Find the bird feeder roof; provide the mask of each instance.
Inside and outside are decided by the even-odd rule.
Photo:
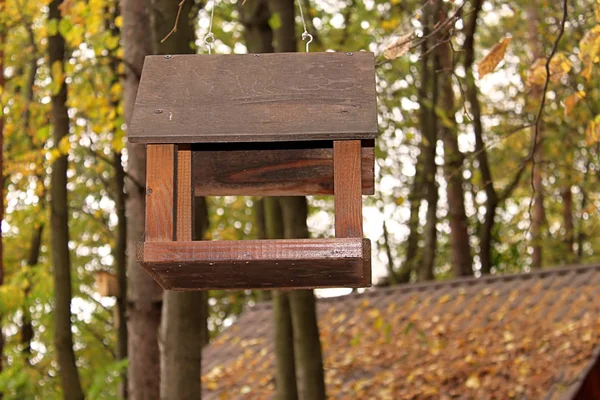
[[[147,56],[145,61],[133,114],[129,129],[129,141],[135,143],[191,143],[268,142],[330,140],[361,140],[374,139],[377,134],[377,117],[374,54],[369,52],[341,53],[280,53],[276,54]]]

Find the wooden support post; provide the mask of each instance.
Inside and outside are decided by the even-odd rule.
[[[190,144],[179,144],[177,151],[177,161],[176,218],[176,241],[193,241],[193,201],[192,178],[192,153]]]
[[[334,185],[335,207],[335,232],[336,238],[360,238],[363,236],[362,225],[362,208],[361,165],[361,142],[358,140],[350,140],[348,141],[334,141]]]
[[[173,212],[174,206],[175,150],[175,146],[171,144],[162,145],[148,144],[147,149],[146,194],[146,213],[145,242],[157,242],[172,241],[174,238],[174,220]]]

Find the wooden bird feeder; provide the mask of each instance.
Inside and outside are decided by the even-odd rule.
[[[377,132],[377,123],[374,57],[370,52],[353,53],[283,53],[277,54],[148,56],[145,61],[129,132],[130,142],[147,144],[145,241],[138,246],[137,259],[162,287],[169,290],[365,287],[371,285],[371,242],[363,237],[361,194],[374,194],[374,142]],[[229,241],[192,241],[193,213],[193,196],[249,195],[265,196],[326,195],[333,194],[335,198],[335,238]]]

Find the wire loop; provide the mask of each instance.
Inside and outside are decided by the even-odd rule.
[[[303,41],[306,41],[308,38],[308,40],[306,43],[306,51],[308,54],[309,50],[309,46],[310,44],[313,40],[313,36],[307,32],[303,32],[301,37]]]

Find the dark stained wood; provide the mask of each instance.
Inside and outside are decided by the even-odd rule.
[[[152,242],[148,242],[138,247],[138,260],[155,278],[165,289],[178,290],[288,288],[349,287],[363,287],[371,285],[371,258],[364,255],[370,255],[370,243],[369,239],[350,238],[348,239],[298,239],[235,241]]]
[[[323,140],[374,139],[377,133],[376,90],[375,84],[374,55],[369,52],[350,53],[295,53],[231,55],[196,55],[150,56],[146,58],[128,136],[130,142],[157,143],[256,142]]]
[[[267,145],[250,147],[245,149],[235,147],[229,150],[222,145],[218,151],[211,145],[197,145],[201,148],[207,146],[207,150],[193,151],[194,188],[196,196],[245,195],[252,196],[290,196],[313,195],[329,195],[334,193],[333,162],[333,149],[329,141],[329,147],[324,147],[323,141],[315,143],[321,143],[320,147],[294,148],[287,148]],[[374,147],[362,147],[361,152],[361,164],[362,194],[374,194]]]
[[[192,155],[191,146],[187,144],[179,144],[177,151],[177,184],[176,217],[176,241],[191,241],[193,236],[193,201],[192,178]]]
[[[334,185],[335,207],[335,233],[337,238],[350,237],[362,237],[362,223],[361,170],[360,141],[334,141]]]
[[[145,237],[146,242],[158,241],[161,242],[173,240],[174,236],[174,212],[175,146],[167,144],[163,145],[154,145],[152,144],[147,146],[146,194]]]

